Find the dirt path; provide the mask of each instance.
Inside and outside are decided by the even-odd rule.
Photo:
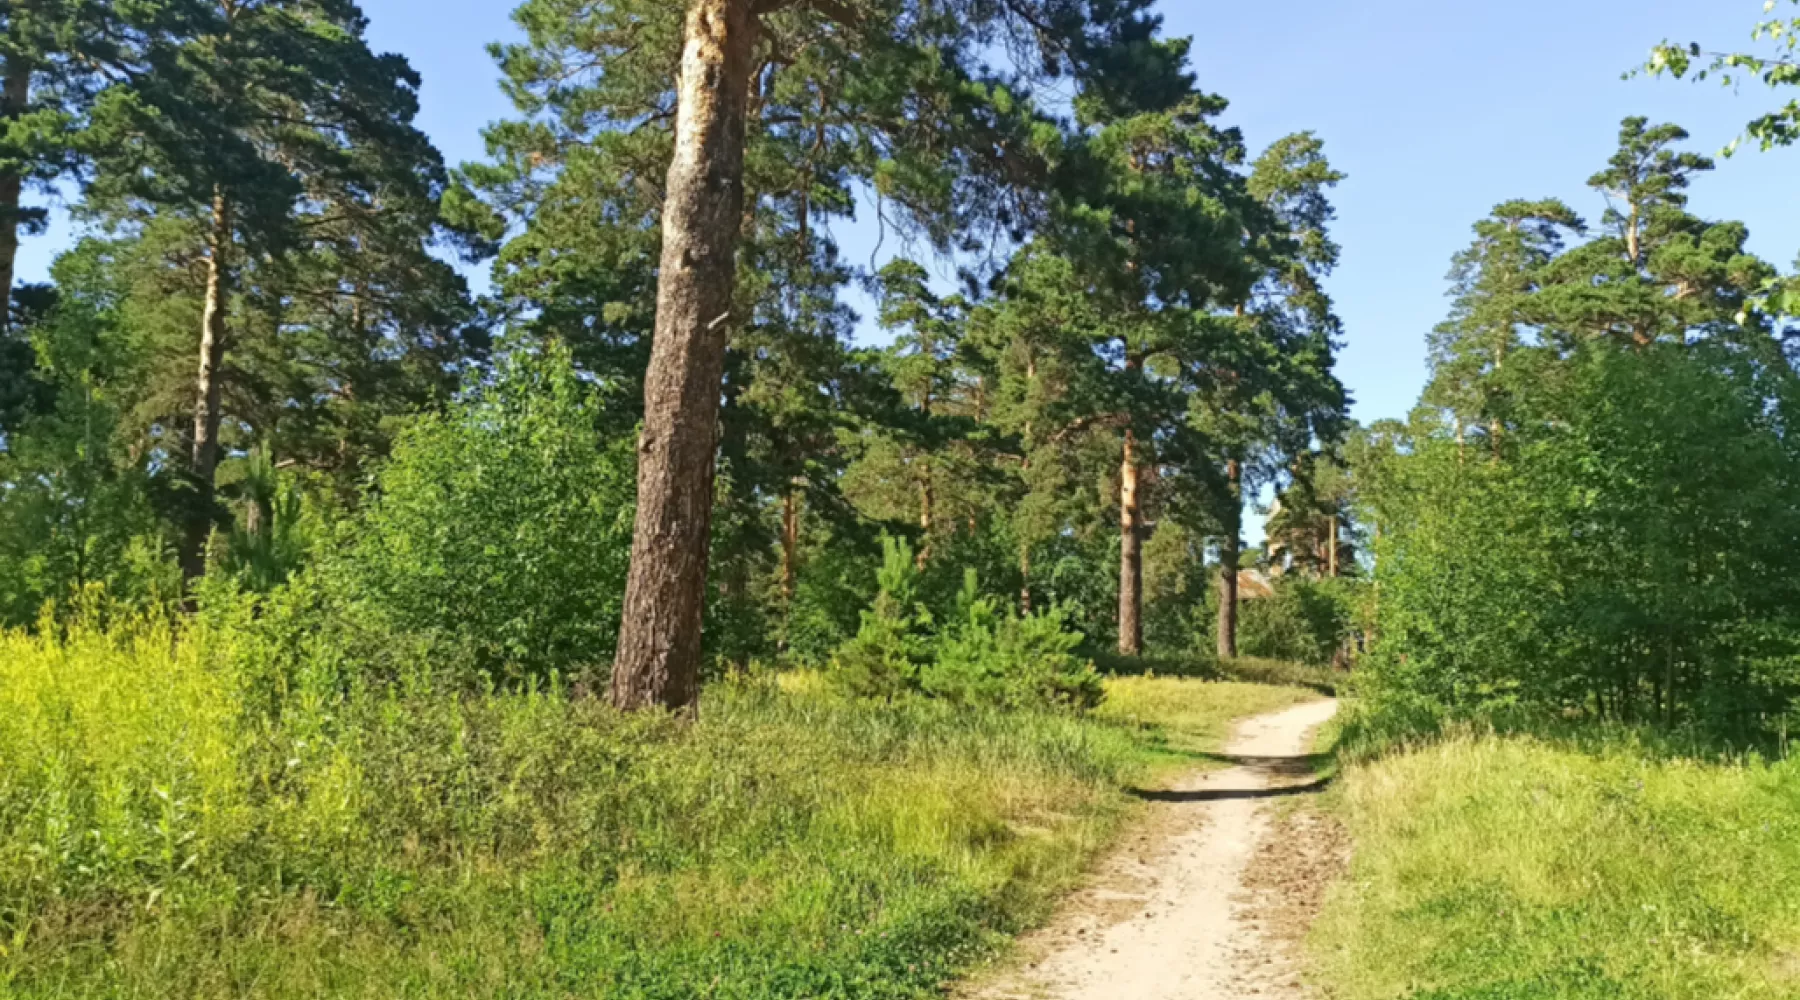
[[[1258,900],[1270,890],[1247,888],[1246,877],[1271,831],[1268,802],[1312,781],[1308,752],[1311,733],[1334,715],[1337,703],[1323,700],[1243,722],[1226,751],[1236,766],[1195,776],[1170,791],[1146,794],[1154,808],[1146,823],[1084,890],[1075,895],[1049,927],[1024,939],[1019,967],[960,995],[981,1000],[1261,1000],[1305,997],[1287,932],[1266,926],[1271,908]]]

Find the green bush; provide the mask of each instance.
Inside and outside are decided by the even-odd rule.
[[[1724,344],[1706,342],[1621,352],[1595,343],[1553,358],[1522,358],[1507,367],[1519,427],[1509,433],[1504,461],[1469,462],[1450,431],[1424,424],[1386,468],[1372,493],[1386,526],[1377,561],[1380,592],[1377,649],[1364,663],[1369,696],[1394,702],[1388,721],[1409,715],[1475,718],[1518,710],[1620,722],[1702,726],[1733,737],[1770,736],[1800,703],[1800,567],[1781,540],[1800,532],[1800,508],[1792,502],[1800,476],[1800,452],[1785,427],[1786,366],[1767,366]]]
[[[962,704],[1007,707],[1056,706],[1081,710],[1096,706],[1103,696],[1100,676],[1091,662],[1075,654],[1085,637],[1069,628],[1065,613],[1060,608],[1022,616],[994,598],[981,595],[976,570],[966,570],[955,617],[939,625],[919,600],[919,575],[912,550],[903,539],[883,538],[884,557],[875,604],[864,613],[862,629],[834,657],[834,675],[841,686],[860,696],[890,698],[914,692]]]
[[[1049,705],[1085,710],[1098,704],[1105,696],[1100,677],[1092,663],[1076,655],[1084,637],[1068,628],[1065,614],[1059,608],[1032,615],[1020,615],[979,594],[975,572],[970,569],[960,601],[962,616],[943,631],[937,645],[935,660],[925,668],[921,686],[927,694],[965,704],[1023,707]]]
[[[1318,580],[1295,578],[1278,580],[1271,597],[1240,602],[1239,650],[1244,656],[1324,667],[1333,665],[1351,634],[1362,583],[1350,579]]]
[[[513,353],[490,384],[476,386],[448,415],[426,417],[402,435],[362,514],[343,526],[335,554],[328,554],[325,579],[345,600],[398,632],[435,638],[442,654],[500,681],[590,672],[611,662],[629,557],[635,487],[633,455],[627,442],[602,435],[604,396],[577,375],[565,353],[552,349],[542,353]]]

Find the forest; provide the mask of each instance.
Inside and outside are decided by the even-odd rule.
[[[1450,262],[1447,316],[1422,336],[1430,377],[1409,417],[1357,423],[1339,361],[1353,331],[1334,304],[1340,171],[1318,130],[1253,145],[1153,0],[518,0],[516,39],[490,46],[512,114],[484,129],[485,158],[452,165],[420,124],[422,79],[405,56],[378,51],[356,0],[13,0],[0,14],[0,997],[937,997],[1045,922],[1181,775],[1260,766],[1230,742],[1238,722],[1336,697],[1342,711],[1296,758],[1328,769],[1298,808],[1357,844],[1314,902],[1302,951],[1309,987],[1342,998],[1800,996],[1800,772],[1787,761],[1800,675],[1800,277],[1750,251],[1751,222],[1712,218],[1692,182],[1800,139],[1800,100],[1753,118],[1723,155],[1655,117],[1626,117],[1580,203],[1510,192]],[[1745,53],[1656,40],[1629,86],[1800,84],[1800,18],[1762,23]],[[15,278],[57,211],[75,228],[41,284]],[[863,262],[842,249],[846,226],[875,224],[893,254]]]

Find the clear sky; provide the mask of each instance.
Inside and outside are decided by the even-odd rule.
[[[1507,0],[1465,3],[1419,0],[1163,0],[1169,32],[1195,37],[1194,64],[1203,85],[1233,102],[1225,122],[1241,127],[1254,149],[1297,129],[1317,131],[1348,180],[1337,193],[1344,261],[1331,286],[1348,329],[1341,369],[1363,420],[1404,415],[1424,382],[1424,334],[1443,317],[1448,259],[1469,239],[1469,228],[1491,205],[1515,197],[1562,196],[1593,220],[1605,205],[1583,185],[1610,153],[1619,119],[1631,113],[1679,122],[1694,132],[1696,148],[1711,154],[1776,97],[1758,88],[1735,94],[1714,86],[1619,78],[1664,37],[1740,48],[1761,13],[1762,0]],[[479,128],[509,112],[485,45],[514,35],[508,0],[364,0],[376,47],[406,54],[424,77],[423,123],[453,163],[482,156]],[[1799,151],[1741,155],[1695,185],[1694,208],[1700,215],[1749,221],[1754,249],[1784,268],[1800,253],[1800,207],[1788,183],[1800,165]],[[27,243],[20,277],[36,281],[69,234],[62,226]],[[856,226],[840,235],[852,260],[866,260],[874,243],[869,226]]]

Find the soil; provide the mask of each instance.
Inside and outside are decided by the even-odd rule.
[[[1320,787],[1308,752],[1313,732],[1333,716],[1337,704],[1327,699],[1241,723],[1224,756],[1233,766],[1192,775],[1168,789],[1140,793],[1149,803],[1143,820],[1081,890],[1072,895],[1048,926],[1023,938],[1013,963],[955,993],[965,1000],[1299,1000],[1307,997],[1298,944],[1349,853],[1343,832],[1325,815],[1303,804]]]

